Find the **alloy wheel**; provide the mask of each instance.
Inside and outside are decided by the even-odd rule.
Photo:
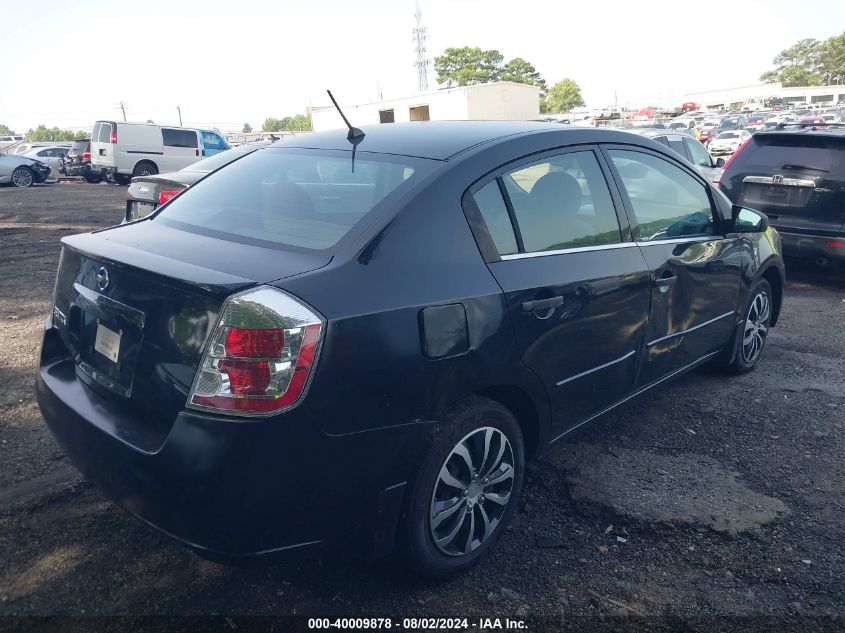
[[[30,187],[33,183],[33,177],[31,172],[27,169],[20,168],[14,171],[12,175],[12,180],[14,185],[18,187]]]
[[[743,360],[750,365],[756,361],[763,347],[767,333],[770,314],[770,302],[768,293],[761,290],[756,294],[749,307],[745,323],[742,350]]]
[[[482,427],[465,436],[452,450],[441,467],[432,496],[429,514],[429,525],[432,537],[438,549],[449,556],[461,556],[473,552],[491,537],[502,518],[509,502],[514,483],[514,457],[510,443],[503,432],[493,427]]]

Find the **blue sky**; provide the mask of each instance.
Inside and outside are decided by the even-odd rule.
[[[373,101],[380,90],[385,98],[410,95],[415,87],[412,40],[414,0],[380,0],[240,1],[147,0],[143,3],[39,0],[37,17],[28,9],[17,24],[6,10],[0,37],[0,121],[21,132],[39,123],[77,128],[90,127],[95,119],[120,117],[119,101],[126,101],[129,120],[177,121],[176,106],[181,106],[185,124],[239,128],[246,121],[258,128],[265,117],[302,113],[309,104],[326,105],[325,89],[330,87],[342,103]],[[621,104],[678,103],[685,92],[753,83],[780,50],[807,36],[822,39],[841,32],[845,23],[845,1],[815,0],[810,10],[791,0],[679,2],[673,1],[626,2],[463,0],[421,0],[431,58],[450,45],[499,49],[507,58],[521,56],[534,64],[550,84],[569,76],[581,85],[589,108],[612,104],[615,92]]]

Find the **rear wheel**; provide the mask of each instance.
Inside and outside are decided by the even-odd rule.
[[[159,173],[157,166],[151,162],[147,161],[143,161],[138,163],[135,167],[133,171],[132,177],[145,176],[155,175]]]
[[[750,295],[750,300],[745,312],[745,318],[739,335],[741,339],[738,343],[736,353],[733,360],[727,368],[730,373],[739,374],[753,370],[758,362],[765,344],[771,322],[772,310],[772,293],[770,283],[762,278],[754,287]]]
[[[86,173],[83,177],[87,183],[92,184],[99,184],[102,180],[102,175],[98,173],[97,174],[93,173]]]
[[[35,181],[34,173],[28,168],[22,166],[17,168],[12,172],[11,181],[16,187],[26,188],[32,186]]]
[[[478,563],[491,549],[502,534],[516,507],[521,490],[524,466],[524,444],[520,427],[511,412],[497,402],[485,398],[473,397],[454,407],[444,422],[442,434],[435,440],[413,484],[404,529],[405,548],[412,567],[426,577],[445,578],[461,573]]]
[[[125,186],[130,184],[131,180],[131,176],[126,175],[117,173],[114,173],[112,176],[113,179],[117,184]]]

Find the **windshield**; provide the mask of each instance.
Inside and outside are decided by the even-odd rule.
[[[358,153],[352,166],[352,152],[277,148],[269,148],[248,155],[186,190],[165,207],[153,219],[181,229],[237,241],[318,250],[330,249],[359,222],[382,202],[389,204],[389,196],[405,190],[434,169],[437,162],[416,158]]]
[[[740,136],[738,132],[724,132],[718,135],[718,139],[736,139]]]

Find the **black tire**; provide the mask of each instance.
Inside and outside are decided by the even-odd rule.
[[[99,184],[102,180],[102,175],[100,174],[87,173],[83,175],[85,181],[90,184]]]
[[[155,175],[159,173],[157,166],[153,163],[149,161],[140,161],[134,168],[132,175],[132,177],[145,176]]]
[[[772,300],[773,296],[770,284],[766,279],[760,279],[751,290],[749,302],[745,309],[743,322],[740,331],[736,334],[741,338],[736,343],[736,350],[732,361],[726,367],[727,372],[735,375],[749,372],[755,368],[762,354],[771,322],[772,312]],[[764,309],[761,304],[765,304]]]
[[[502,405],[489,399],[473,396],[453,407],[438,430],[437,435],[412,484],[400,537],[407,560],[413,570],[428,578],[443,579],[460,574],[475,565],[489,553],[504,531],[518,504],[523,481],[525,454],[522,432],[512,413]],[[465,487],[460,489],[440,479],[443,468]],[[437,507],[445,508],[447,517],[435,526]],[[476,458],[467,461],[456,451],[461,445]],[[442,530],[441,546],[434,541],[436,530]],[[477,475],[474,480],[469,465],[477,463]],[[450,547],[468,553],[447,552]],[[512,477],[507,476],[507,467],[511,467]],[[449,537],[446,533],[452,533],[452,540],[443,544]],[[490,452],[484,452],[485,439]]]
[[[32,186],[36,181],[36,177],[33,171],[24,166],[19,166],[13,170],[11,177],[11,183],[15,186],[21,188],[27,188]]]
[[[131,176],[126,175],[117,173],[113,173],[112,176],[113,179],[116,184],[124,186],[128,186],[131,181]]]

